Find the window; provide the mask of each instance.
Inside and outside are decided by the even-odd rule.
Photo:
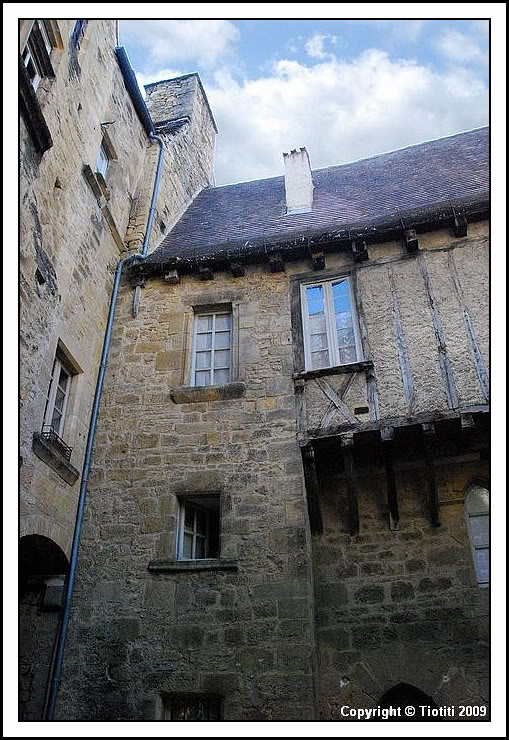
[[[192,366],[192,378],[191,385],[196,386],[222,385],[229,382],[231,378],[232,316],[230,311],[207,313],[196,314],[195,319]]]
[[[73,372],[61,354],[57,353],[54,361],[51,380],[47,394],[46,405],[44,416],[44,427],[48,430],[53,432],[60,437],[62,437],[69,398],[71,383]]]
[[[481,485],[473,485],[465,496],[465,510],[468,532],[477,581],[480,587],[489,587],[489,491]]]
[[[351,281],[344,276],[333,280],[301,285],[301,297],[303,320],[305,362],[307,371],[358,362],[361,358],[360,339],[354,308]]]
[[[177,695],[164,698],[163,711],[163,719],[173,721],[215,721],[221,719],[221,696],[209,694],[195,695]]]
[[[95,168],[96,173],[100,173],[105,179],[109,163],[109,157],[104,146],[104,143],[101,144],[97,158]]]
[[[52,45],[44,22],[40,20],[35,20],[30,33],[26,44],[21,55],[30,81],[35,91],[38,89],[40,83],[43,78],[49,76],[53,77],[54,75],[50,60],[50,56],[52,51]]]
[[[184,560],[214,559],[219,557],[219,496],[210,495],[187,497],[180,501],[177,538],[177,559]]]

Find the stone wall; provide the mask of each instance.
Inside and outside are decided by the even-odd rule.
[[[240,719],[307,719],[315,716],[313,679],[314,631],[310,545],[300,452],[296,441],[291,359],[289,298],[284,275],[269,275],[260,268],[239,279],[225,276],[205,286],[193,276],[184,278],[180,286],[171,286],[160,280],[150,280],[143,291],[141,312],[135,320],[130,315],[130,289],[124,288],[119,305],[93,463],[60,702],[60,715],[79,719],[156,719],[158,697],[171,692],[222,692],[226,717]],[[170,389],[182,384],[185,350],[185,324],[195,306],[227,302],[232,304],[239,349],[238,380],[246,382],[245,396],[228,400],[174,404]],[[154,573],[146,571],[152,559],[175,559],[177,497],[181,494],[219,492],[221,500],[221,557],[238,563],[238,571],[213,570]]]
[[[248,267],[244,278],[218,273],[210,283],[186,274],[176,286],[154,277],[143,287],[140,314],[131,317],[131,289],[124,285],[120,296],[94,454],[73,609],[57,716],[84,720],[157,719],[162,696],[181,692],[223,694],[225,719],[263,720],[336,719],[342,701],[358,707],[376,703],[385,689],[403,680],[431,694],[436,702],[470,699],[486,703],[486,591],[477,587],[465,532],[461,497],[470,477],[488,472],[479,457],[441,462],[438,471],[443,525],[432,529],[423,505],[424,472],[404,456],[396,462],[401,514],[401,530],[388,531],[384,477],[368,466],[359,481],[361,532],[356,538],[344,533],[344,483],[341,472],[318,465],[325,528],[323,536],[310,537],[301,456],[297,442],[290,305],[290,276],[308,271],[309,264],[289,263],[285,272],[271,273],[266,266]],[[450,355],[455,377],[464,377],[466,403],[482,402],[475,366],[464,323],[458,329],[459,301],[442,286],[454,284],[441,270],[452,246],[461,278],[463,307],[468,307],[479,343],[485,341],[483,297],[473,306],[472,291],[485,285],[478,269],[485,241],[483,225],[473,226],[470,238],[462,243],[445,234],[424,236],[429,250],[409,260],[398,245],[381,245],[379,254],[396,261],[359,268],[358,282],[384,417],[407,412],[407,400],[401,379],[391,294],[380,300],[388,270],[394,270],[417,396],[430,412],[447,409],[433,324],[436,311],[458,356]],[[234,329],[234,380],[246,384],[243,396],[184,388],[189,385],[193,308],[230,304]],[[216,492],[221,498],[221,557],[229,567],[198,570],[175,563],[178,497]],[[430,305],[420,262],[425,261],[437,302]],[[432,389],[421,363],[435,379]],[[410,302],[410,283],[416,297]]]
[[[360,534],[355,537],[348,536],[342,514],[347,507],[344,477],[330,470],[321,476],[324,528],[323,536],[313,538],[313,556],[315,579],[315,603],[320,672],[320,716],[325,720],[341,720],[341,706],[374,707],[386,691],[402,682],[416,687],[430,696],[437,705],[487,705],[489,701],[489,590],[477,586],[466,528],[463,499],[466,487],[473,478],[488,477],[488,464],[474,458],[457,462],[443,461],[437,465],[437,479],[441,509],[441,527],[430,526],[424,498],[426,480],[422,464],[415,463],[411,469],[401,461],[396,473],[400,514],[400,531],[389,531],[385,480],[382,470],[377,476],[372,467],[358,481],[360,520]]]

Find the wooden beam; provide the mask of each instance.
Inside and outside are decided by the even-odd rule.
[[[356,536],[359,532],[359,515],[357,489],[355,477],[353,450],[354,444],[353,437],[353,433],[341,435],[341,442],[344,465],[347,488],[348,512],[348,528],[350,536]]]
[[[387,493],[387,497],[389,512],[389,523],[390,529],[394,531],[399,529],[399,510],[393,454],[393,443],[394,431],[392,427],[386,427],[381,430],[381,434],[383,442],[382,447],[384,459]]]
[[[319,485],[316,470],[314,450],[312,445],[307,445],[301,448],[302,457],[307,498],[308,512],[309,516],[311,533],[315,535],[319,535],[323,533],[323,525],[320,506],[319,489]]]
[[[440,526],[440,514],[438,492],[436,481],[434,461],[434,454],[432,446],[435,435],[435,427],[433,423],[424,423],[422,427],[424,441],[425,459],[425,464],[427,483],[427,501],[428,509],[432,525],[437,527]]]

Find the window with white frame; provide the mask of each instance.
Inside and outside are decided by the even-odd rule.
[[[51,379],[46,400],[46,406],[44,416],[44,425],[46,428],[51,427],[52,431],[60,437],[62,437],[64,428],[65,419],[69,398],[73,372],[60,353],[58,353],[54,361]]]
[[[180,500],[177,537],[177,560],[195,560],[215,558],[219,558],[219,496],[211,495],[187,497]]]
[[[312,370],[353,363],[361,360],[361,346],[355,310],[351,280],[346,277],[338,277],[337,279],[301,285],[301,296],[306,370]]]
[[[465,513],[467,521],[467,527],[478,586],[489,587],[489,491],[481,485],[474,485],[467,491],[465,499]]]
[[[196,314],[194,324],[193,352],[192,361],[192,378],[191,385],[196,386],[204,386],[224,384],[231,380],[232,357],[232,316],[231,311],[217,311],[219,312],[201,313]]]
[[[44,21],[35,19],[26,44],[21,54],[30,81],[35,91],[37,90],[42,79],[46,76],[53,76],[53,71],[51,66],[50,57],[53,47],[46,27]]]
[[[95,171],[101,174],[105,178],[109,163],[109,157],[103,143],[101,143],[98,154],[95,167]]]

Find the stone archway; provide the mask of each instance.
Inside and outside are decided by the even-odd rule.
[[[69,570],[69,562],[64,552],[52,539],[39,535],[34,534],[21,537],[19,547],[19,631],[20,685],[19,720],[24,721],[43,720],[46,691],[50,673],[56,639],[60,625],[61,611],[65,580]]]
[[[431,711],[428,713],[427,709],[422,710],[422,706],[430,709],[429,710],[437,709],[437,705],[431,697],[411,684],[401,682],[385,692],[379,701],[378,706],[382,709],[387,709],[392,708],[399,709],[399,716],[393,718],[394,720],[409,721],[428,721],[439,718],[433,717]],[[409,708],[415,710],[413,714],[406,711]]]

